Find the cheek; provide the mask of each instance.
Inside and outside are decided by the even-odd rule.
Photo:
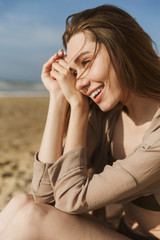
[[[110,88],[114,91],[121,91],[121,88],[120,83],[118,79],[114,69],[113,66],[112,66],[109,72],[109,76],[108,76]]]
[[[120,85],[118,81],[114,81],[116,82],[112,85],[111,92],[114,102],[115,100],[117,103],[122,101],[123,100],[123,96],[122,87],[121,89]]]
[[[110,78],[112,81],[112,72],[111,74],[112,70],[110,69],[110,65],[107,64],[106,59],[102,59],[99,61],[95,62],[94,73],[93,71],[94,76],[98,76],[99,80],[104,82],[104,84],[108,84],[110,82]]]
[[[92,68],[89,74],[91,78],[96,80],[99,81],[106,83],[108,82],[108,71],[105,71],[107,70],[103,67],[100,66],[102,65],[97,64],[96,66],[92,66]]]

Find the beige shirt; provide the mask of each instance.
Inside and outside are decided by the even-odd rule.
[[[148,129],[144,136],[142,142],[133,151],[130,155],[123,159],[112,162],[110,156],[110,144],[114,127],[120,110],[116,108],[106,113],[100,111],[97,107],[93,107],[88,127],[87,146],[83,146],[72,150],[62,155],[54,164],[48,163],[43,163],[38,160],[38,155],[35,160],[34,167],[34,171],[32,183],[32,190],[35,200],[40,203],[55,204],[55,207],[63,211],[73,214],[77,214],[86,212],[100,208],[113,203],[127,203],[141,196],[145,196],[153,194],[160,206],[160,109],[156,112]],[[94,167],[94,175],[88,176],[87,168]]]

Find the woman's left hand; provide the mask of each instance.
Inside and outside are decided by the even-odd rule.
[[[69,67],[69,65],[65,59],[66,58],[61,58],[63,59],[59,59],[52,64],[52,69],[50,73],[52,77],[56,79],[66,99],[70,105],[72,107],[76,106],[75,107],[79,106],[87,108],[89,108],[89,104],[88,99],[86,96],[82,95],[82,93],[75,88],[76,78],[71,71]]]

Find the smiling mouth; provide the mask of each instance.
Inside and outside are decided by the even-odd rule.
[[[93,99],[95,99],[102,91],[104,87],[105,86],[102,86],[98,88],[93,92],[91,93],[89,97]]]

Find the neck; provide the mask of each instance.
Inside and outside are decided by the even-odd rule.
[[[127,113],[128,117],[130,117],[135,124],[138,125],[151,121],[154,115],[160,106],[160,102],[157,101],[149,98],[146,98],[134,95],[135,94],[131,94],[130,98],[128,100],[125,105],[125,106],[127,109]]]

